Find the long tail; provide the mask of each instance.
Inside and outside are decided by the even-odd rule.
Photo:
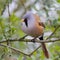
[[[49,56],[45,43],[40,44],[42,45],[42,49],[44,53],[44,55],[47,57],[45,58],[49,58]]]
[[[49,58],[49,54],[46,47],[45,43],[41,43],[43,52],[45,53],[43,54],[47,57],[45,58]],[[38,39],[43,40],[43,35]]]

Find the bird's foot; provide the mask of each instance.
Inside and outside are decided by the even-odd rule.
[[[35,40],[36,38],[32,39],[31,38],[31,42],[35,43]]]

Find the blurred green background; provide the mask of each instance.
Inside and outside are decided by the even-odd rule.
[[[60,25],[60,0],[0,0],[0,42],[5,40],[5,41],[10,39],[12,40],[16,39],[14,40],[17,40],[22,37],[25,36],[25,33],[22,32],[20,24],[21,19],[26,12],[28,11],[32,11],[32,12],[37,14],[39,15],[41,20],[45,25],[46,27],[44,31],[44,41],[56,28],[57,28],[57,30],[48,40],[50,40],[59,39],[60,37],[60,27],[58,28],[57,27]],[[4,47],[0,45],[0,60],[47,60],[45,57],[42,51],[41,47],[36,51],[35,51],[31,57],[21,54],[23,53],[18,53],[15,51],[7,47]],[[21,51],[27,54],[29,54],[37,48],[40,44],[38,43],[25,42],[13,41],[15,42],[11,42],[7,43],[9,42],[2,43],[20,50]],[[50,58],[48,60],[60,60],[60,41],[58,41],[54,42],[46,43],[48,51],[49,51]],[[31,37],[28,36],[26,39],[28,38],[30,39]]]

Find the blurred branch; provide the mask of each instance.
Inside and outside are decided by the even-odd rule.
[[[45,6],[44,8],[43,6],[43,11],[44,9],[48,18],[49,16],[48,11]]]
[[[8,1],[8,12],[10,18],[10,16],[9,5],[9,0]]]
[[[1,14],[2,16],[4,12],[6,7],[6,5],[5,3],[2,11],[1,10]]]
[[[35,6],[35,4],[40,0],[35,0],[34,3],[30,4],[26,7],[21,0],[23,6],[24,6],[25,11],[24,12],[21,16],[22,18],[23,16],[27,11],[31,10],[31,7]]]
[[[23,54],[24,55],[29,56],[29,55],[22,52],[18,49],[12,47],[4,44],[0,44],[0,46],[7,47],[15,51]]]
[[[21,39],[13,39],[15,40],[10,39],[12,40],[8,39],[10,40],[0,41],[0,43],[6,43],[7,41],[12,42],[18,41],[23,42],[34,42],[30,39],[25,39],[19,38]],[[47,43],[53,42],[60,41],[60,38],[58,38],[54,40],[37,40],[36,38],[35,42],[38,43],[44,43],[42,42]]]
[[[50,37],[51,38],[52,35],[57,31],[60,26],[59,24],[55,29],[51,34],[51,35],[46,38],[47,41]]]
[[[24,4],[25,3],[24,0],[20,0],[22,5],[25,10],[26,13],[27,9]]]
[[[8,3],[8,13],[9,17],[8,21],[9,25],[9,34],[11,30],[10,23],[10,16],[9,5],[9,0],[7,1]],[[10,43],[7,39],[7,45],[11,44]]]
[[[40,44],[34,51],[29,54],[29,56],[33,55],[33,53],[37,51],[41,46]]]

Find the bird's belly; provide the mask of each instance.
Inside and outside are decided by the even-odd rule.
[[[23,26],[22,27],[23,32],[24,32],[29,35],[33,37],[37,37],[41,35],[42,35],[43,30],[40,29],[35,26],[30,27],[30,28]]]
[[[30,35],[34,37],[38,37],[38,36],[42,35],[42,34],[41,30],[35,27],[36,28],[31,29],[29,33],[30,33]]]

